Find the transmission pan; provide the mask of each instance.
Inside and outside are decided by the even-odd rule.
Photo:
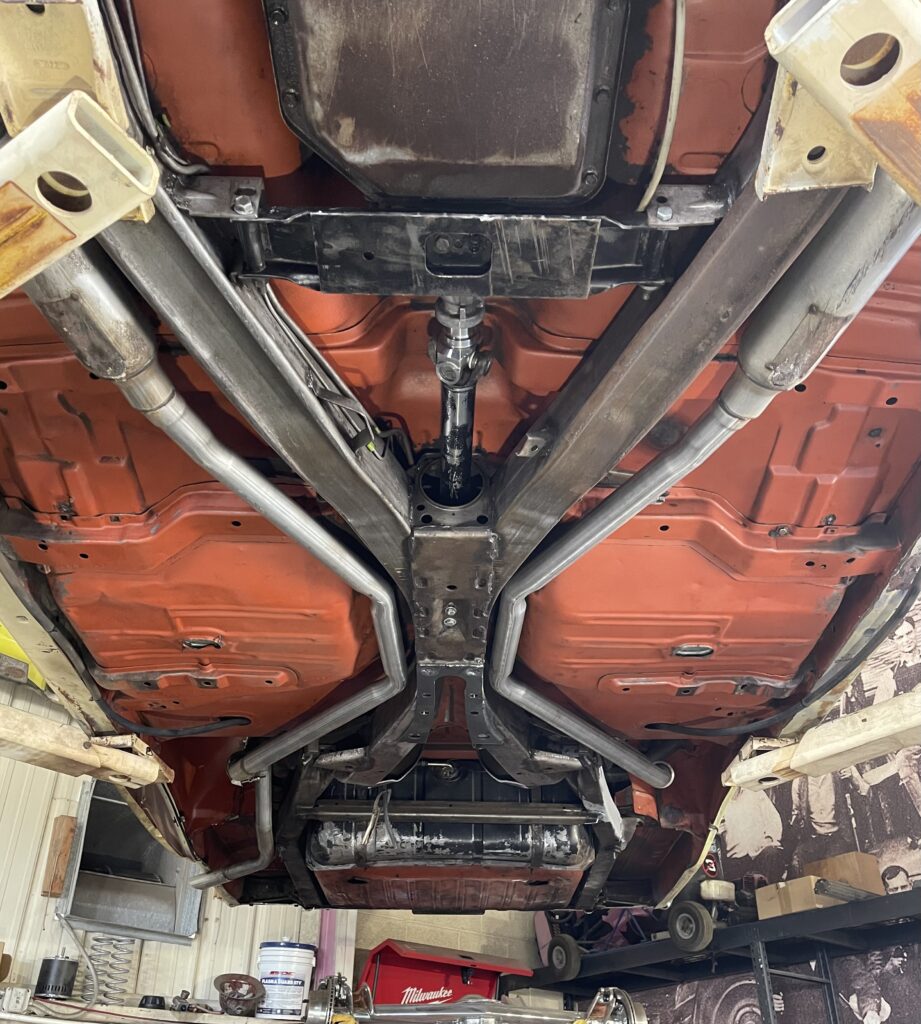
[[[597,191],[604,177],[626,5],[595,0],[523,0],[502,4],[447,3],[435,0],[273,0],[267,6],[273,61],[282,110],[291,130],[371,196],[432,201],[509,199],[535,201],[579,200]]]

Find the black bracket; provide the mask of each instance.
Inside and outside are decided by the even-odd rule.
[[[587,212],[507,213],[436,212],[270,207],[263,200],[262,179],[203,176],[186,183],[172,178],[166,184],[178,206],[198,218],[231,222],[237,231],[243,255],[242,278],[284,278],[309,287],[336,293],[430,295],[458,293],[482,296],[541,298],[573,298],[621,285],[659,285],[668,279],[668,242],[682,228],[714,225],[729,209],[731,197],[727,189],[713,186],[669,186],[658,191],[655,204],[643,213],[610,210],[606,204]]]

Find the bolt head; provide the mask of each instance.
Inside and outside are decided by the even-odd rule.
[[[590,186],[594,186],[598,181],[598,173],[594,170],[591,169],[584,172],[582,180],[585,185]]]
[[[447,604],[444,609],[444,613],[449,616],[456,616],[457,612],[457,607],[453,604]]]
[[[455,618],[448,616],[443,619],[443,625],[448,628],[456,627],[457,621]]]
[[[250,216],[256,213],[255,199],[252,195],[244,194],[237,194],[232,201],[232,208],[234,213],[243,216]]]
[[[453,363],[449,362],[444,362],[439,365],[438,370],[441,380],[447,383],[453,383],[459,380],[462,371],[460,367]]]
[[[287,22],[288,18],[287,12],[284,8],[276,7],[271,10],[269,16],[270,25],[277,27]]]
[[[671,206],[665,204],[657,207],[656,212],[656,218],[661,222],[670,222],[674,216],[674,212]]]
[[[291,108],[297,105],[300,99],[298,91],[294,89],[286,89],[283,94],[283,102],[285,106]]]
[[[444,236],[438,236],[434,242],[434,249],[437,254],[447,254],[450,250],[450,240]]]

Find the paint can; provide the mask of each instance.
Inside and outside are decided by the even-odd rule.
[[[258,959],[258,976],[265,989],[265,997],[257,1010],[256,1016],[264,1019],[300,1020],[303,1016],[303,1004],[309,990],[316,957],[317,946],[307,943],[297,943],[286,938],[280,941],[268,941],[260,944]]]

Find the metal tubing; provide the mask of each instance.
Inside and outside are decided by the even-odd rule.
[[[240,496],[277,528],[296,541],[327,567],[370,600],[384,671],[390,678],[406,681],[406,669],[397,612],[391,589],[380,577],[369,569],[319,522],[305,512],[292,500],[271,484],[242,458],[221,444],[181,397],[174,392],[159,407],[145,408],[152,397],[156,400],[165,385],[171,387],[161,368],[152,366],[141,380],[126,382],[123,389],[130,401],[154,422],[200,465]]]
[[[256,832],[258,848],[258,856],[247,861],[243,861],[225,868],[196,876],[190,879],[190,885],[198,890],[208,889],[262,870],[268,867],[275,857],[272,804],[272,779],[270,770],[256,778],[255,789]]]
[[[88,246],[69,255],[28,283],[28,294],[92,372],[117,384],[133,406],[159,426],[196,462],[355,589],[371,601],[372,615],[386,678],[289,732],[251,751],[235,767],[235,778],[251,778],[310,740],[322,736],[398,694],[406,684],[407,672],[395,600],[391,587],[316,520],[219,441],[187,405],[157,363],[153,337],[100,249]]]
[[[364,544],[402,586],[407,578],[405,542],[409,535],[408,492],[404,475],[390,455],[383,461],[354,453],[334,421],[335,414],[312,392],[266,320],[233,285],[195,225],[161,191],[155,196],[159,215],[146,225],[120,221],[100,235],[100,242],[127,277],[231,401],[242,412],[267,444],[343,516]]]
[[[575,1024],[581,1018],[579,1013],[516,1006],[476,997],[468,997],[455,1004],[378,1005],[371,1011],[356,1007],[354,1015],[358,1024],[457,1024],[464,1021],[473,1024]]]
[[[728,414],[718,402],[673,448],[663,453],[631,478],[538,557],[528,561],[502,592],[493,640],[490,667],[493,686],[501,692],[500,683],[512,673],[523,626],[527,597],[548,583],[594,546],[654,501],[666,490],[702,462],[746,421]]]
[[[405,688],[405,676],[402,680],[389,676],[372,685],[363,687],[358,693],[340,702],[324,712],[311,716],[308,720],[246,752],[243,756],[229,765],[228,773],[233,780],[242,782],[307,745],[343,727],[398,695]]]
[[[788,390],[807,377],[921,233],[921,211],[895,182],[880,170],[874,191],[853,190],[752,317],[740,343],[740,365],[709,412],[671,449],[657,457],[515,575],[501,596],[490,663],[492,687],[510,700],[575,738],[563,724],[567,715],[572,728],[582,730],[595,728],[511,678],[521,634],[528,596],[545,585],[698,466],[747,422],[761,414],[776,394]]]
[[[565,735],[657,789],[666,789],[674,780],[674,770],[665,762],[655,763],[625,741],[611,736],[579,715],[572,712],[511,676],[493,682],[493,687],[502,696]]]
[[[574,825],[592,823],[598,820],[598,815],[589,813],[582,807],[541,803],[514,803],[507,801],[459,802],[439,801],[391,801],[387,806],[387,817],[392,822],[422,822],[500,824],[535,824]],[[367,820],[375,816],[373,802],[335,801],[326,800],[305,812],[304,818],[323,821]]]

